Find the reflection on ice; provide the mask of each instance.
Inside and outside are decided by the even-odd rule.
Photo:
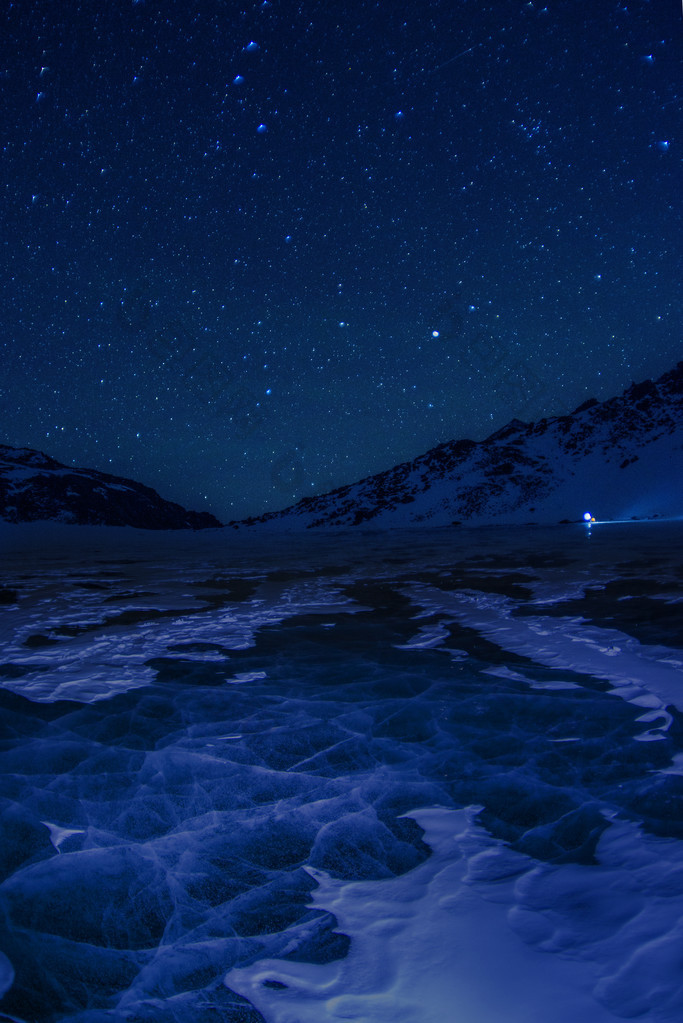
[[[677,527],[614,527],[604,536],[597,523],[589,540],[578,530],[442,531],[419,535],[272,539],[246,548],[220,534],[166,538],[116,531],[57,531],[42,551],[29,531],[4,532],[4,602],[0,636],[0,1014],[29,1023],[248,1023],[343,1019],[421,1023],[447,1019],[602,1023],[636,1016],[647,1023],[677,1023],[683,1016],[680,958],[683,895],[682,644],[676,627],[683,559]]]

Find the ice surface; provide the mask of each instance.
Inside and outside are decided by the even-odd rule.
[[[14,978],[14,971],[10,962],[1,952],[0,954],[0,996],[1,998],[12,985]]]
[[[683,912],[683,759],[680,607],[683,551],[679,527],[630,527],[444,532],[404,535],[270,539],[248,547],[226,534],[156,537],[126,531],[5,529],[0,637],[0,1014],[29,1023],[78,1023],[355,1020],[589,1023],[635,1018],[651,1023],[678,1023],[683,1016],[680,958]]]
[[[473,811],[431,808],[414,813],[434,854],[412,872],[388,881],[343,882],[312,871],[319,884],[311,904],[333,913],[340,929],[352,937],[351,953],[343,960],[320,966],[264,960],[227,974],[226,983],[250,999],[273,1023],[322,1023],[350,1018],[375,1023],[440,1023],[447,1019],[475,1020],[479,1023],[573,1023],[580,1018],[603,1023],[632,1016],[633,996],[621,966],[630,946],[622,932],[634,927],[642,936],[663,931],[667,942],[677,942],[677,915],[683,910],[683,891],[645,915],[645,898],[635,892],[620,857],[605,843],[607,865],[552,868],[511,852],[473,823]],[[681,985],[669,980],[670,990],[657,989],[665,967],[641,985],[640,998],[652,1008],[660,999],[671,1002],[658,1019],[681,1004]],[[652,848],[638,865],[641,889],[662,879],[657,848]],[[627,849],[643,847],[637,833],[626,835],[621,834]]]

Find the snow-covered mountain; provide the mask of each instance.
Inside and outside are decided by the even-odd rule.
[[[499,523],[578,521],[587,510],[598,519],[614,519],[683,516],[683,361],[657,380],[633,384],[620,396],[601,402],[591,398],[571,413],[528,424],[515,419],[481,442],[465,439],[443,443],[411,461],[321,496],[307,497],[287,509],[229,524],[238,527],[266,525],[280,529],[347,528],[352,527],[379,528]]]
[[[209,513],[189,511],[178,504],[164,500],[152,489],[134,481],[90,469],[68,467],[38,450],[0,445],[0,519],[14,523],[47,520],[75,524],[127,526],[149,529],[196,529],[217,527],[222,524]]]

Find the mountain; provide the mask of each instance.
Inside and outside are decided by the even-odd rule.
[[[460,440],[443,443],[411,461],[320,496],[304,498],[290,508],[230,524],[235,527],[266,526],[281,529],[347,528],[352,527],[381,528],[459,524],[552,523],[577,520],[587,511],[599,519],[615,519],[683,516],[683,361],[657,380],[633,384],[620,396],[601,402],[590,398],[572,413],[528,423],[515,419],[482,441]]]
[[[13,523],[49,520],[73,524],[126,526],[148,529],[201,529],[221,526],[220,522],[209,513],[188,511],[178,504],[164,500],[154,490],[134,481],[89,469],[68,467],[39,451],[0,445],[0,518]]]

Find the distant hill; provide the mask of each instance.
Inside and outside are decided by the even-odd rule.
[[[134,481],[89,469],[68,467],[39,451],[0,445],[0,519],[14,523],[46,520],[74,524],[126,526],[148,529],[198,529],[218,527],[222,524],[209,513],[189,511],[178,504],[164,500],[154,490]]]
[[[620,396],[601,402],[591,398],[571,413],[528,424],[515,419],[481,442],[464,439],[443,443],[411,461],[320,496],[304,498],[290,508],[229,524],[235,528],[264,527],[290,530],[362,527],[377,528],[462,524],[550,523],[579,519],[586,510],[598,518],[611,519],[683,516],[683,361],[657,380],[633,384]]]

